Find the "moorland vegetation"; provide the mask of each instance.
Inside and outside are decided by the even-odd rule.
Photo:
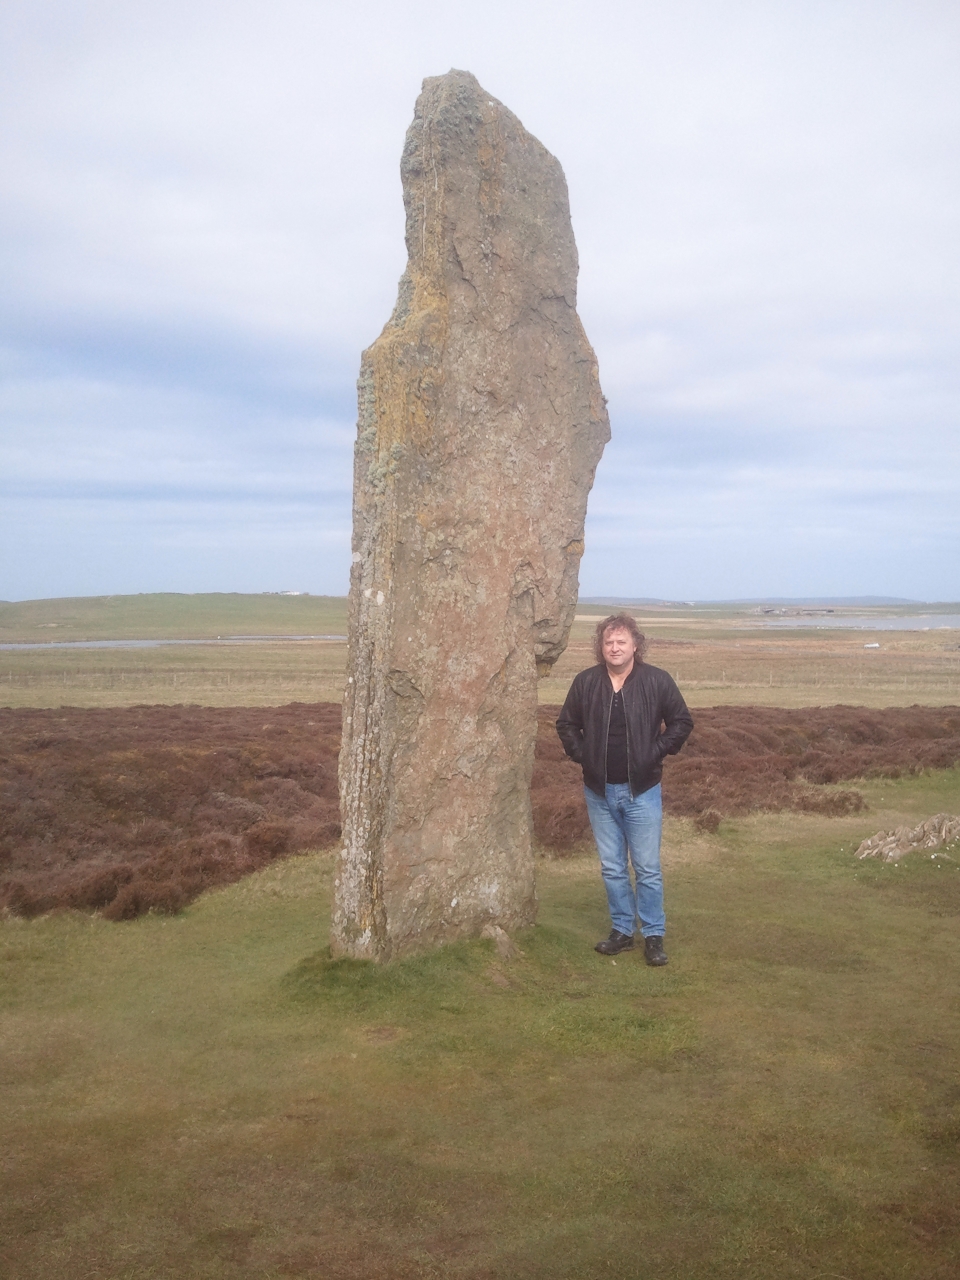
[[[341,711],[336,704],[320,703],[268,708],[135,707],[122,709],[0,710],[0,906],[26,917],[59,908],[98,910],[109,920],[127,920],[149,911],[176,912],[205,890],[234,881],[276,859],[332,845],[339,835],[337,768]],[[716,830],[722,820],[761,810],[846,814],[863,809],[863,792],[846,784],[862,777],[893,777],[960,763],[960,707],[868,709],[847,707],[794,709],[723,707],[697,710],[695,729],[683,752],[665,768],[664,793],[668,813],[693,818],[701,829]],[[563,856],[588,840],[589,829],[579,769],[565,757],[553,726],[559,708],[542,706],[531,792],[535,839],[545,856]]]

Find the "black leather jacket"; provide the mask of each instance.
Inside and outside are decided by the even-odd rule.
[[[631,794],[635,796],[657,785],[661,781],[663,757],[679,751],[693,728],[693,720],[674,681],[667,672],[642,662],[636,664],[622,687],[627,731],[628,772]],[[613,689],[606,667],[602,664],[580,672],[574,679],[556,724],[557,730],[566,754],[582,766],[585,785],[602,797],[606,792],[606,748]]]

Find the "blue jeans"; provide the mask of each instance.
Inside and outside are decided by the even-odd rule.
[[[607,783],[603,799],[585,786],[587,809],[600,860],[612,924],[621,933],[633,936],[636,921],[639,916],[643,936],[663,937],[665,929],[660,851],[662,824],[661,788],[659,784],[635,797],[631,797],[629,785]],[[632,862],[636,884],[635,890],[628,871]]]

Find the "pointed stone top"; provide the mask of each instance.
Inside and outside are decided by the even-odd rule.
[[[407,277],[447,297],[461,295],[466,284],[473,306],[502,312],[506,324],[516,323],[519,313],[545,296],[564,300],[568,307],[576,308],[577,253],[571,225],[566,181],[560,164],[508,108],[487,92],[471,72],[453,69],[443,76],[425,78],[405,142],[400,168],[406,213]]]

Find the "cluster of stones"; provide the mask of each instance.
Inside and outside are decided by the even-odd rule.
[[[908,854],[920,851],[939,851],[956,842],[960,842],[960,817],[947,814],[937,814],[913,828],[902,826],[890,831],[882,831],[862,842],[855,853],[858,858],[875,857],[886,862],[896,862]]]

